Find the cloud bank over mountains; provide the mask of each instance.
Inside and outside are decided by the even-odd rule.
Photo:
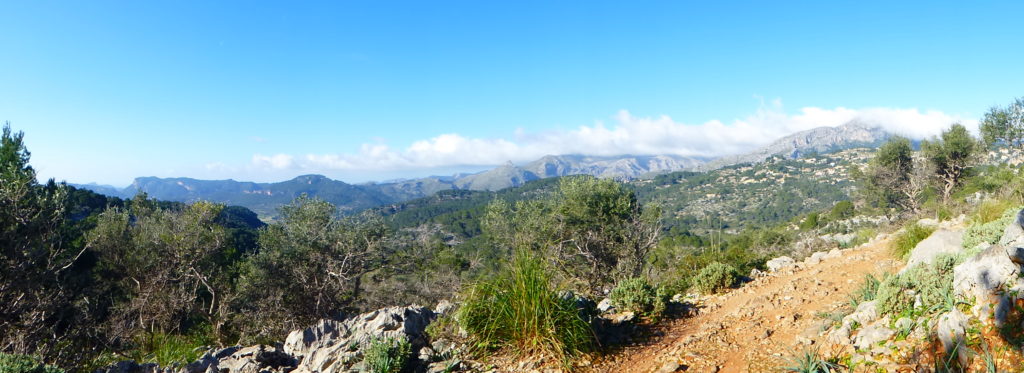
[[[364,144],[356,153],[252,155],[251,166],[259,170],[356,171],[402,170],[462,166],[492,166],[508,162],[519,163],[531,161],[547,155],[576,154],[603,156],[624,155],[669,155],[711,157],[743,153],[768,144],[776,139],[796,132],[824,126],[837,126],[853,121],[880,126],[890,132],[916,139],[921,139],[936,135],[953,123],[960,122],[971,128],[976,127],[977,120],[963,118],[932,110],[885,108],[851,109],[842,107],[831,109],[806,107],[793,114],[783,113],[781,102],[777,99],[769,106],[764,106],[753,115],[727,123],[717,120],[696,124],[678,122],[667,116],[638,117],[623,109],[615,115],[611,124],[600,122],[567,130],[530,133],[518,130],[508,138],[470,138],[454,133],[443,134],[415,142],[401,150],[382,144]]]

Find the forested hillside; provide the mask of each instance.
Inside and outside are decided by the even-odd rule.
[[[854,149],[736,165],[704,173],[678,172],[626,183],[583,175],[541,179],[497,191],[442,190],[432,196],[353,213],[324,200],[301,193],[275,212],[278,219],[267,226],[249,209],[204,201],[164,202],[139,194],[130,199],[107,197],[52,181],[38,184],[23,135],[5,126],[0,145],[2,250],[0,291],[0,364],[51,364],[67,370],[88,371],[125,360],[181,367],[204,356],[197,366],[212,367],[222,352],[239,361],[276,361],[267,369],[320,371],[316,364],[384,372],[467,369],[486,370],[488,358],[501,364],[529,364],[567,370],[584,369],[594,357],[611,354],[663,320],[690,317],[708,297],[740,287],[801,260],[808,266],[871,242],[873,258],[889,255],[877,249],[877,233],[893,232],[891,248],[894,260],[908,259],[908,274],[887,275],[856,295],[854,307],[829,310],[848,317],[860,303],[877,299],[878,313],[922,323],[956,307],[950,269],[996,243],[1022,203],[1018,124],[995,112],[984,119],[981,142],[957,123],[915,150],[909,140],[894,136],[877,149]],[[964,241],[954,246],[964,254],[925,266],[916,265],[918,246],[937,229],[963,229],[945,235]],[[307,338],[334,338],[341,322],[351,334],[327,347]],[[299,186],[331,181],[313,177],[296,181]],[[905,295],[908,288],[925,294],[919,301]],[[283,348],[269,345],[289,337]],[[409,304],[437,304],[432,310]],[[260,344],[248,350],[230,346]],[[1009,107],[1023,112],[1020,101]]]

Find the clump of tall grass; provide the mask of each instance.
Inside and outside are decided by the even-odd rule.
[[[550,277],[541,262],[529,254],[520,252],[516,254],[508,270],[498,276],[478,282],[467,289],[462,305],[457,314],[458,322],[467,333],[475,348],[487,351],[507,346],[513,354],[528,355],[543,354],[556,357],[566,365],[571,362],[571,358],[591,349],[596,337],[591,327],[581,316],[573,299],[560,296],[551,284]]]
[[[915,223],[906,227],[891,240],[890,244],[890,248],[894,256],[901,258],[905,258],[914,247],[919,243],[930,236],[936,229],[932,227],[925,227]]]

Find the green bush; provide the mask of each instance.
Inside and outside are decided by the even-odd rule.
[[[809,230],[817,228],[819,225],[819,214],[816,212],[812,212],[805,217],[801,222],[799,226],[800,230]]]
[[[377,373],[399,373],[406,365],[411,352],[411,345],[406,339],[402,338],[373,339],[364,352],[364,369],[370,372]]]
[[[474,284],[464,293],[462,305],[456,314],[458,322],[468,334],[473,348],[480,350],[489,350],[507,346],[514,353],[528,355],[541,353],[558,358],[565,364],[569,364],[573,357],[592,348],[595,336],[590,326],[581,316],[574,299],[561,297],[552,288],[549,275],[538,260],[524,253],[520,253],[515,256],[510,267],[506,272]]]
[[[717,262],[712,262],[701,270],[692,280],[692,287],[699,292],[705,294],[711,294],[734,286],[739,279],[740,275],[736,268],[730,265]]]
[[[831,220],[836,221],[850,218],[855,215],[855,211],[854,206],[852,202],[847,200],[843,200],[845,201],[840,201],[835,204],[829,214]]]
[[[628,311],[656,320],[663,314],[666,308],[666,295],[664,290],[660,287],[654,287],[644,278],[637,278],[625,280],[610,292],[609,297],[613,305],[619,310]]]
[[[921,226],[915,223],[906,227],[891,240],[890,244],[890,248],[894,256],[901,258],[905,258],[916,245],[931,235],[935,230],[934,228]]]
[[[972,220],[972,224],[965,229],[963,236],[963,247],[969,250],[971,250],[981,243],[994,244],[1000,239],[1007,225],[1013,222],[1020,207],[1003,208],[997,218],[992,218],[995,214],[992,210],[999,206],[982,204]]]
[[[921,263],[901,274],[890,276],[880,283],[876,298],[879,313],[885,315],[918,314],[929,314],[938,310],[951,308],[955,302],[953,295],[953,268],[962,261],[962,256],[943,254],[936,257],[932,264]],[[914,309],[915,295],[921,296],[921,308]]]
[[[23,355],[0,353],[0,373],[64,373],[64,370],[43,364],[34,357]]]

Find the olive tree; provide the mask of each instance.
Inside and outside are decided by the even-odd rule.
[[[67,241],[63,229],[66,219],[66,200],[68,191],[65,185],[55,183],[52,179],[44,184],[37,183],[35,170],[29,165],[30,155],[23,142],[24,133],[13,133],[8,122],[4,124],[0,138],[0,351],[42,355],[50,357],[60,354],[59,349],[69,344],[63,343],[70,335],[65,315],[73,306],[74,291],[63,285],[66,273],[83,252]]]
[[[491,204],[483,222],[485,231],[495,243],[508,249],[525,249],[541,253],[561,273],[563,278],[574,283],[585,292],[596,293],[618,280],[639,276],[642,272],[649,252],[656,244],[660,230],[659,222],[661,211],[657,207],[641,205],[632,191],[617,181],[586,176],[563,177],[556,192],[548,198],[518,203],[514,208],[505,202],[497,201]]]
[[[339,318],[360,295],[361,278],[368,270],[384,236],[384,226],[378,221],[358,222],[352,219],[338,219],[335,205],[323,200],[302,196],[280,209],[281,222],[268,226],[261,231],[259,252],[247,261],[239,285],[238,305],[247,320],[260,320],[243,325],[246,338],[282,335],[292,329],[309,324],[321,318]]]
[[[895,208],[915,212],[919,210],[922,198],[928,179],[927,169],[928,165],[920,159],[915,159],[913,149],[908,138],[895,136],[882,145],[871,160],[865,170],[854,177],[860,181],[859,193],[868,205],[880,208]]]
[[[197,202],[180,209],[159,209],[143,195],[135,197],[130,210],[115,208],[108,209],[99,216],[96,227],[87,235],[87,246],[99,255],[102,276],[115,285],[118,299],[108,325],[111,336],[123,341],[140,332],[180,332],[193,316],[199,315],[212,327],[217,337],[226,319],[227,309],[224,302],[231,290],[229,276],[219,262],[229,247],[227,231],[215,222],[222,209],[222,205],[206,202]]]
[[[933,178],[942,196],[944,203],[948,203],[951,195],[963,182],[967,175],[980,147],[978,142],[974,139],[963,125],[956,123],[938,137],[922,143],[922,150],[933,170]]]
[[[1007,146],[1024,147],[1024,97],[1016,99],[1013,103],[1005,107],[992,107],[983,117],[979,127],[982,138],[986,145],[991,146]]]

